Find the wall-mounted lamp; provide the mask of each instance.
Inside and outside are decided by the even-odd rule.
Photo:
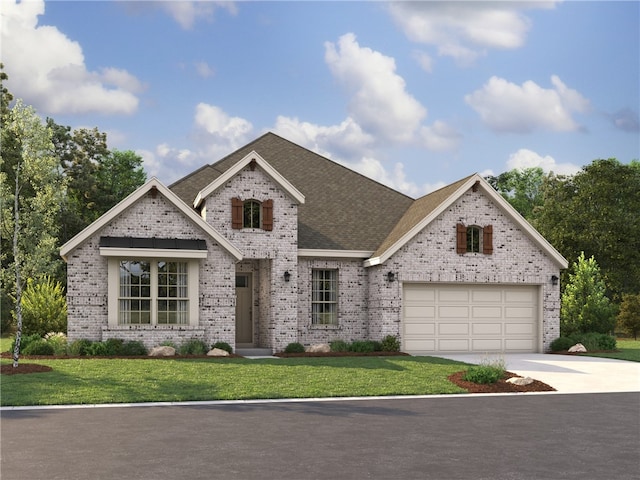
[[[557,286],[558,285],[559,277],[555,275],[552,275],[551,278],[551,282],[553,286]]]
[[[285,271],[284,274],[284,278],[285,282],[289,282],[291,277],[291,274],[287,271]]]
[[[393,282],[395,279],[395,273],[391,271],[389,271],[386,276],[388,282]]]

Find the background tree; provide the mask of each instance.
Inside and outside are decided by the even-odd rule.
[[[617,327],[626,334],[633,336],[636,341],[640,330],[640,294],[623,294],[621,306],[617,318]]]
[[[19,152],[19,157],[13,168],[5,169],[4,156],[0,180],[0,196],[2,200],[2,232],[12,232],[12,250],[11,269],[2,269],[3,286],[14,292],[16,325],[16,336],[14,354],[14,368],[18,365],[22,327],[22,310],[21,305],[23,285],[23,279],[36,278],[41,275],[56,273],[62,263],[58,255],[57,236],[57,213],[62,197],[64,183],[58,167],[58,162],[53,153],[53,145],[51,141],[51,132],[41,121],[32,108],[24,106],[19,100],[6,116],[2,133],[3,137],[7,136],[13,140]],[[6,170],[13,174],[14,185],[8,183]]]
[[[543,199],[542,188],[545,177],[544,171],[539,167],[534,168],[520,169],[514,169],[496,176],[492,176],[486,177],[487,181],[525,218],[530,220],[535,209],[543,205]]]
[[[574,176],[550,176],[545,178],[543,184],[543,205],[534,211],[532,223],[566,258],[575,258],[583,251],[587,257],[595,256],[599,264],[609,297],[619,303],[622,293],[632,293],[640,291],[640,164],[636,162],[626,165],[614,159],[593,161]]]
[[[143,167],[143,158],[131,150],[122,151],[116,150],[112,150],[107,156],[101,159],[97,171],[97,182],[99,190],[99,202],[97,208],[102,214],[111,208],[146,182],[147,177]]]
[[[577,261],[573,266],[574,273],[569,273],[569,281],[561,297],[560,328],[562,336],[568,336],[577,333],[583,333],[594,332],[607,334],[613,332],[615,324],[615,308],[605,293],[605,286],[600,273],[600,269],[596,261],[593,257],[586,259],[582,251]]]

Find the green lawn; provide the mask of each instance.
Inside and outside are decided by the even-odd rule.
[[[626,339],[622,339],[618,338],[617,341],[618,352],[606,353],[588,353],[583,355],[602,357],[638,362],[640,362],[640,340]]]
[[[302,358],[249,360],[245,359],[93,359],[26,360],[53,367],[53,372],[22,375],[3,375],[0,396],[2,406],[74,404],[127,403],[158,401],[176,401],[361,396],[443,394],[462,393],[466,391],[449,382],[446,376],[466,368],[464,364],[437,358],[400,356],[396,357],[358,357]],[[9,363],[9,359],[3,359],[2,363]]]

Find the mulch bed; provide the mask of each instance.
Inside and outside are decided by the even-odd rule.
[[[320,352],[290,353],[279,352],[272,355],[281,358],[290,358],[313,357],[342,357],[365,356],[409,356],[409,354],[402,352],[368,352],[364,353],[350,352]]]
[[[520,377],[512,372],[505,372],[504,377],[493,384],[479,384],[466,381],[462,379],[466,371],[461,371],[448,376],[448,380],[471,393],[508,393],[556,391],[554,388],[542,382],[535,380],[531,384],[522,386],[509,383],[506,380],[512,377]]]
[[[19,363],[18,367],[14,368],[12,364],[6,364],[0,365],[0,373],[4,375],[24,374],[49,372],[53,370],[51,367],[47,366],[29,363]]]

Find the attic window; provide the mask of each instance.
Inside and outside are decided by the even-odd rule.
[[[273,200],[266,200],[262,202],[253,199],[245,200],[244,201],[238,198],[232,198],[232,229],[262,229],[270,232],[273,228]]]
[[[492,225],[488,225],[484,227],[473,225],[467,226],[463,224],[457,224],[456,247],[457,254],[474,253],[493,254],[493,236]]]

